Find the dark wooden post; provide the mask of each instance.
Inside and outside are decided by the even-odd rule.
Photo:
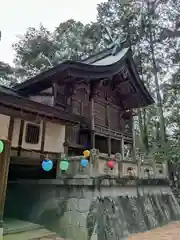
[[[111,154],[111,137],[109,135],[108,140],[108,155],[110,158]]]
[[[41,150],[40,160],[41,162],[44,158],[44,150],[45,140],[46,126],[46,120],[43,120],[42,127],[42,137],[41,144],[41,148],[40,152]]]
[[[91,119],[90,117],[91,125],[91,147],[92,149],[95,148],[95,128],[94,130],[95,126],[94,113],[94,93],[91,93],[90,98],[90,109]]]
[[[4,149],[2,153],[0,153],[0,240],[2,239],[3,235],[3,219],[4,209],[6,193],[8,177],[9,168],[10,158],[10,147],[11,145],[9,141],[5,140],[1,140],[4,144]]]
[[[121,153],[122,159],[123,161],[125,156],[124,151],[124,136],[122,134],[121,143]]]
[[[110,120],[111,122],[109,111],[108,98],[106,98],[106,105],[107,103],[106,108],[106,117],[105,115],[106,119],[106,125],[108,128],[109,131],[110,127]],[[111,154],[111,138],[109,135],[107,139],[108,145],[108,155],[110,158]]]

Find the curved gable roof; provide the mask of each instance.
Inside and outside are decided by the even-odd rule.
[[[88,61],[79,62],[67,60],[50,69],[43,72],[27,80],[22,83],[18,84],[12,88],[18,91],[22,91],[31,86],[34,84],[40,83],[41,84],[46,81],[46,79],[54,76],[58,74],[67,70],[73,71],[77,70],[81,71],[84,75],[85,77],[90,75],[88,74],[90,73],[94,73],[93,75],[97,75],[97,79],[101,74],[104,78],[106,74],[111,75],[118,71],[120,66],[123,62],[130,51],[127,47],[125,52],[123,48],[115,57],[113,56],[108,51],[108,56],[111,56],[111,60],[108,64],[103,62],[104,63],[100,64],[96,61],[95,60],[92,64],[87,62],[90,62],[90,58]],[[104,58],[99,61],[101,61],[106,58]]]
[[[83,61],[85,62],[66,61],[46,71],[41,73],[34,77],[22,83],[15,86],[14,89],[20,92],[33,93],[31,92],[43,90],[48,87],[52,86],[52,81],[61,74],[62,78],[65,77],[71,76],[75,78],[82,78],[87,79],[90,81],[94,81],[97,79],[110,78],[114,75],[120,72],[121,68],[126,65],[133,79],[134,84],[138,90],[139,94],[143,100],[142,104],[139,106],[146,106],[154,103],[154,101],[140,78],[136,69],[134,61],[133,61],[131,49],[127,48],[122,48],[119,52],[113,55],[111,49],[111,52],[108,50],[107,54],[103,53],[103,58],[97,58],[93,57],[92,62],[91,59]]]

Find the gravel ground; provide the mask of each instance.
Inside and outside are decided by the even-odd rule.
[[[175,222],[170,224],[169,224],[165,226],[157,228],[147,232],[141,233],[136,234],[129,237],[128,240],[180,240],[180,222]]]

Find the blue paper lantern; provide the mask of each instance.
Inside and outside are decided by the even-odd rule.
[[[82,167],[87,167],[88,165],[88,160],[86,159],[81,159],[81,163],[80,161]]]
[[[53,164],[52,160],[50,160],[46,159],[48,160],[43,160],[42,163],[42,168],[44,171],[48,171],[52,170],[53,166]]]

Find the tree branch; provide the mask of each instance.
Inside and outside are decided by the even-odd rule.
[[[169,29],[165,28],[164,28],[161,33],[160,35],[160,39],[158,40],[162,41],[168,38],[173,38],[180,37],[180,31],[179,30],[175,30],[173,31]]]

